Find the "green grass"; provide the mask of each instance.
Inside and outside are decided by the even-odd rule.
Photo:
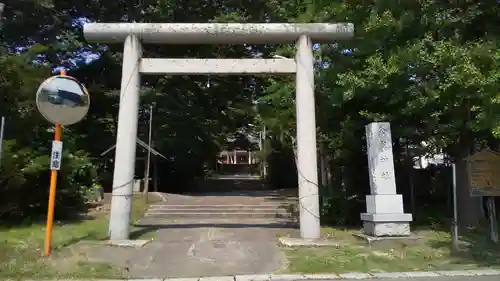
[[[35,224],[17,227],[0,227],[0,279],[43,278],[113,278],[121,276],[122,269],[105,263],[89,263],[84,256],[76,254],[70,250],[71,246],[82,240],[102,240],[106,239],[108,228],[108,211],[94,212],[91,218],[75,222],[55,222],[52,241],[52,257],[43,257],[43,250],[45,230],[45,224]],[[133,209],[132,220],[134,221],[140,218],[147,208],[146,202],[140,197],[135,197],[133,203]],[[155,234],[148,234],[144,236],[132,238],[149,239]]]
[[[327,238],[337,240],[342,246],[338,248],[310,248],[284,249],[290,262],[286,271],[292,273],[335,273],[358,272],[385,272],[472,269],[500,266],[500,245],[496,245],[488,241],[487,235],[482,231],[471,231],[461,237],[460,252],[451,250],[451,239],[450,234],[444,231],[434,230],[416,231],[416,235],[422,237],[419,241],[407,242],[390,242],[368,247],[365,242],[353,236],[354,230],[331,228],[323,228],[323,235]]]

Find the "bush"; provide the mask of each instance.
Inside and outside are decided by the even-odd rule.
[[[327,225],[341,225],[345,226],[347,225],[351,226],[360,224],[360,213],[364,212],[365,206],[364,200],[361,200],[358,196],[348,193],[337,187],[325,186],[327,187],[321,187],[321,223]]]
[[[49,156],[31,148],[19,148],[14,141],[5,141],[4,146],[2,164],[0,171],[0,212],[0,219],[4,221],[16,222],[44,218],[47,211],[50,175],[49,166]],[[87,155],[80,151],[73,154],[64,151],[63,156],[63,165],[58,177],[55,214],[58,219],[63,219],[79,211],[84,207],[87,191],[92,185],[95,174],[95,169]]]

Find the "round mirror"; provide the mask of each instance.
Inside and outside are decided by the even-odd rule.
[[[47,120],[55,124],[66,125],[70,125],[78,122],[84,118],[88,111],[90,103],[90,98],[88,92],[82,84],[74,78],[69,76],[53,76],[43,82],[38,89],[36,96],[36,103],[39,111]]]

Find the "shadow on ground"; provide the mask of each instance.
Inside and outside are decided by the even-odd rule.
[[[183,195],[193,196],[200,197],[264,197],[269,200],[277,200],[296,199],[298,195],[298,191],[295,187],[294,189],[289,189],[267,190],[235,190],[231,191],[211,192],[195,192],[183,193]],[[232,184],[230,185],[239,184],[243,184],[242,181],[235,180],[231,180]]]
[[[138,223],[134,225],[137,229],[131,232],[131,239],[137,239],[133,237],[140,237],[145,235],[149,233],[164,229],[195,229],[208,228],[231,229],[249,229],[250,232],[252,228],[257,229],[297,229],[297,224],[292,222],[288,223],[229,223],[206,223],[201,222],[197,223],[182,223],[160,224],[144,224]]]

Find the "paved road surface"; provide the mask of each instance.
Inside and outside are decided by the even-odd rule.
[[[281,275],[242,275],[223,277],[207,277],[192,281],[211,281],[215,280],[220,281],[303,281],[321,281],[344,280],[350,280],[397,281],[484,281],[500,281],[500,270],[485,269],[482,270],[448,271],[430,271],[426,272],[418,271],[414,272],[372,273],[358,273],[330,274]],[[176,279],[167,279],[164,281],[181,281]]]
[[[434,277],[428,277],[408,278],[383,278],[365,279],[363,280],[390,281],[500,281],[500,275],[495,275],[497,276],[458,276],[450,277],[446,276]],[[313,280],[316,281],[323,281],[321,280],[315,279]],[[351,280],[349,279],[342,279],[345,280]],[[332,280],[328,280],[326,281],[330,281]],[[305,280],[300,280],[303,281]]]

